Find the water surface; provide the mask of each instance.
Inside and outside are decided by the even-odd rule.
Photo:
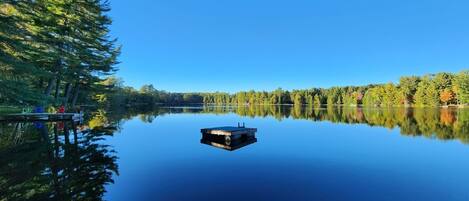
[[[0,125],[0,200],[87,200],[91,199],[116,200],[442,200],[469,200],[469,145],[469,109],[407,109],[401,108],[385,109],[332,107],[322,108],[265,106],[246,107],[196,107],[156,108],[150,111],[129,111],[123,112],[98,110],[90,114],[83,126],[60,122],[54,123],[4,123]],[[200,128],[228,125],[233,127],[239,122],[245,122],[246,126],[258,128],[255,141],[232,151],[201,143]]]

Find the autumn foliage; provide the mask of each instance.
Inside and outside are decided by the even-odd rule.
[[[454,99],[454,94],[451,90],[447,89],[443,90],[440,94],[440,101],[446,105],[449,103],[451,103]]]

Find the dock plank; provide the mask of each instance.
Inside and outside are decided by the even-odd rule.
[[[222,126],[224,127],[219,127],[207,128],[201,129],[201,132],[205,134],[222,135],[226,135],[230,136],[234,135],[253,134],[258,130],[255,128],[233,127],[229,126]]]
[[[83,119],[83,114],[77,113],[31,113],[23,114],[20,113],[16,114],[12,114],[4,115],[0,116],[0,121],[79,121],[82,117]]]

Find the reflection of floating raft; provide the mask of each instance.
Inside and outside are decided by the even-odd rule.
[[[231,141],[219,140],[208,138],[203,138],[201,139],[201,143],[213,146],[219,148],[225,149],[226,150],[233,151],[240,148],[248,145],[257,142],[257,138],[253,137],[248,137],[244,139],[242,139]]]
[[[201,143],[206,144],[231,151],[245,146],[254,143],[258,140],[254,137],[257,130],[256,128],[248,128],[242,127],[238,125],[238,127],[230,127],[230,126],[210,128],[201,129],[202,136]]]
[[[30,113],[26,114],[12,114],[0,116],[0,121],[79,121],[83,118],[83,114],[77,113]]]

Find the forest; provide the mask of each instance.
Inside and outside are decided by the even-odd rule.
[[[290,91],[279,88],[273,91],[242,91],[232,94],[224,92],[202,93],[173,93],[157,89],[152,85],[145,85],[137,89],[125,85],[123,80],[112,75],[117,71],[118,58],[121,48],[108,32],[112,21],[107,14],[111,10],[107,1],[93,0],[26,0],[22,1],[4,0],[0,3],[0,106],[54,106],[63,105],[70,108],[79,105],[125,106],[165,104],[175,105],[188,104],[204,104],[257,105],[286,104],[319,106],[324,105],[368,106],[381,107],[404,106],[430,107],[456,105],[463,106],[469,104],[469,70],[464,70],[458,73],[439,73],[420,76],[409,76],[401,77],[398,83],[374,84],[363,86],[350,86],[323,88],[314,88]]]
[[[120,47],[116,45],[116,40],[109,36],[109,26],[112,21],[106,14],[110,9],[107,1],[91,0],[2,0],[0,4],[0,105],[74,105],[79,102],[83,104],[93,101],[93,97],[105,90],[105,86],[99,84],[103,78],[116,71],[117,58],[120,53]]]
[[[469,102],[469,71],[465,70],[455,74],[451,73],[443,73],[431,74],[423,76],[409,76],[401,77],[398,84],[391,83],[383,84],[372,84],[364,86],[352,86],[324,88],[314,88],[302,90],[297,90],[287,91],[280,88],[274,91],[269,92],[263,91],[243,91],[232,95],[225,93],[201,94],[204,103],[219,104],[250,104],[254,105],[277,104],[312,105],[318,106],[323,105],[339,105],[354,106],[361,105],[381,107],[402,106],[437,106],[460,105],[467,105]]]
[[[469,104],[469,71],[465,70],[458,73],[440,73],[421,76],[407,76],[399,78],[399,83],[376,84],[372,84],[364,86],[353,86],[322,88],[315,88],[300,90],[294,90],[290,91],[279,88],[273,91],[243,91],[232,94],[223,92],[205,93],[172,93],[155,89],[153,85],[145,85],[138,90],[129,87],[125,87],[122,80],[114,77],[110,77],[103,82],[109,88],[109,93],[103,94],[101,101],[130,105],[136,103],[185,104],[192,104],[199,103],[221,105],[268,105],[281,104],[308,105],[317,107],[325,105],[365,106],[382,107],[407,106],[426,107],[447,106],[456,105],[463,106]]]

